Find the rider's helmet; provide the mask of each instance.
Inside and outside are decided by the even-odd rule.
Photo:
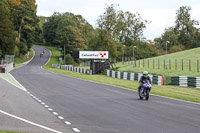
[[[143,74],[144,77],[147,77],[148,75],[148,71],[144,71]]]

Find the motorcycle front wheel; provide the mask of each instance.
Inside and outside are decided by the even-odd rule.
[[[146,90],[145,100],[148,100],[149,98],[149,90]]]
[[[143,94],[142,89],[140,89],[138,95],[139,93],[139,97],[142,101],[143,97],[142,92]]]

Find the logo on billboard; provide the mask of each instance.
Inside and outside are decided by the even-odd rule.
[[[107,53],[103,53],[103,54],[100,52],[101,57],[103,58],[106,54]]]

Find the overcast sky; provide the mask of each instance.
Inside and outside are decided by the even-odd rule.
[[[192,9],[191,13],[192,19],[194,19],[200,21],[200,0],[36,0],[36,2],[38,6],[37,11],[37,15],[44,16],[50,16],[55,12],[61,12],[59,13],[69,12],[82,15],[87,21],[95,27],[96,21],[98,19],[99,15],[102,15],[105,10],[106,4],[108,5],[115,4],[119,5],[119,9],[125,11],[129,11],[133,13],[134,13],[138,12],[144,20],[145,19],[152,22],[146,26],[148,27],[144,30],[144,36],[148,39],[152,40],[156,37],[160,37],[161,35],[164,31],[164,29],[175,25],[174,23],[175,19],[176,13],[180,6],[190,6]]]

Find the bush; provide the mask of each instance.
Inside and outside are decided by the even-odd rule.
[[[169,53],[179,52],[185,50],[185,46],[183,45],[175,45],[171,47],[169,51]]]
[[[20,52],[18,47],[16,46],[15,45],[14,54],[17,58],[18,57],[20,56]]]
[[[21,42],[17,43],[17,46],[19,50],[20,54],[25,55],[27,53],[28,49],[28,48],[25,42]]]
[[[66,55],[66,61],[65,59],[66,63],[67,64],[69,65],[74,64],[74,61],[71,55],[69,54]]]

